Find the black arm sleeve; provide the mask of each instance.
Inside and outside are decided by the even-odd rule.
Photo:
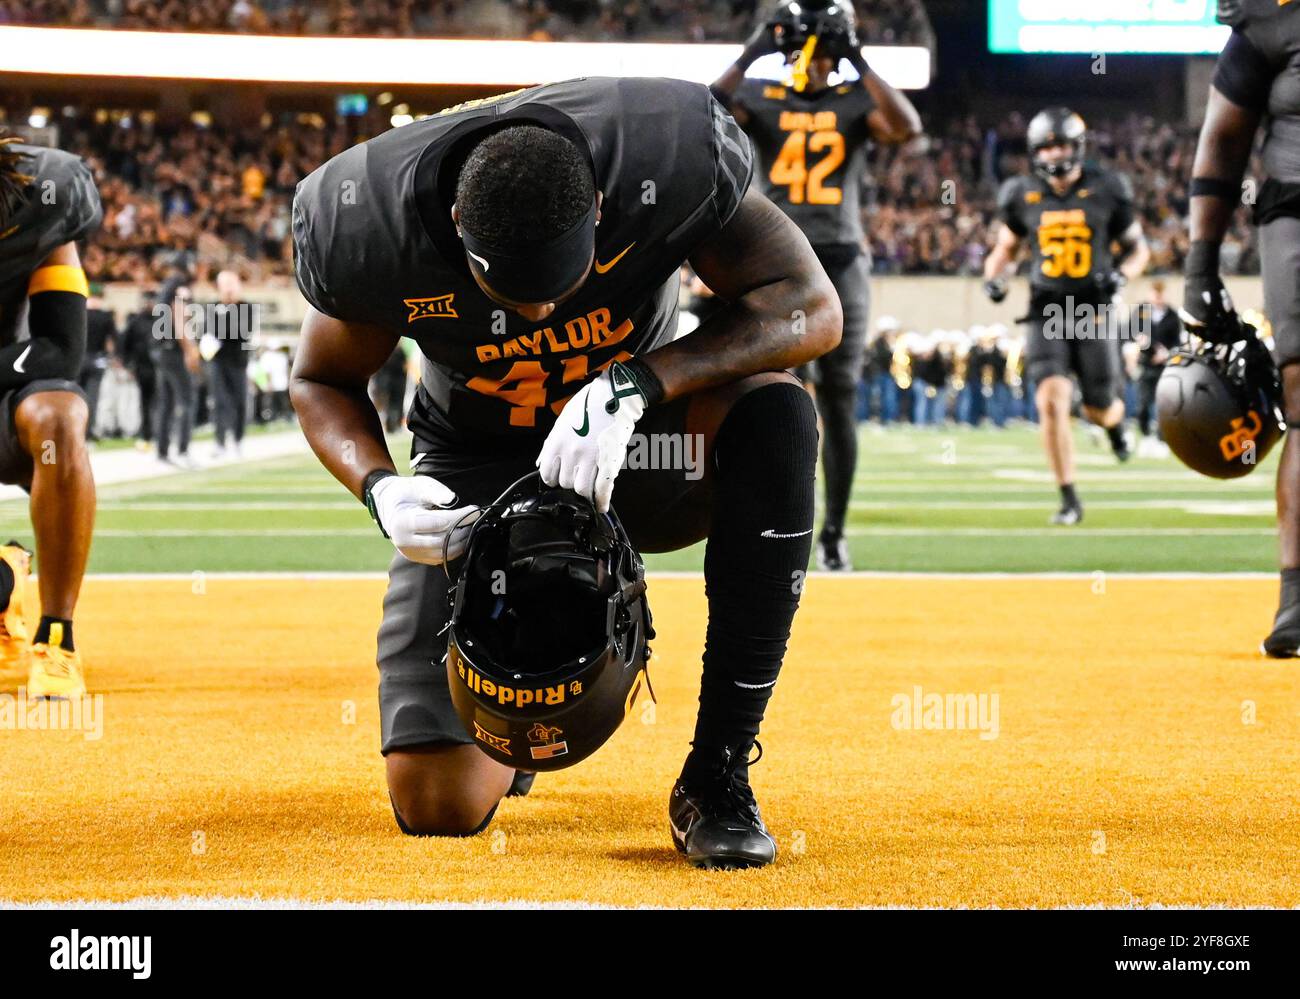
[[[1240,31],[1234,31],[1229,37],[1228,41],[1218,60],[1213,81],[1213,86],[1236,105],[1256,111],[1266,111],[1273,81],[1276,75],[1266,56]]]
[[[1022,192],[1017,178],[1011,178],[1004,182],[998,193],[997,204],[997,216],[1008,228],[1016,236],[1023,239],[1028,233],[1028,229],[1018,212]]]
[[[719,103],[711,102],[713,134],[713,149],[715,158],[714,199],[718,230],[726,225],[737,210],[751,183],[754,171],[753,149],[747,136],[732,116]]]
[[[28,326],[31,338],[0,349],[0,391],[16,388],[40,379],[76,379],[79,375],[84,355],[87,335],[86,298],[78,293],[66,291],[46,291],[33,295],[29,300]]]
[[[709,89],[715,100],[729,111],[732,109],[733,96],[716,84],[710,84]]]
[[[1137,218],[1134,203],[1135,197],[1132,185],[1125,174],[1113,174],[1111,184],[1114,193],[1115,205],[1109,224],[1108,236],[1113,240],[1120,240]],[[1126,251],[1132,246],[1125,246]]]

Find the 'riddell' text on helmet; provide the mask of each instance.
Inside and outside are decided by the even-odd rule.
[[[620,725],[647,680],[646,667],[653,630],[645,592],[644,566],[614,513],[603,514],[573,491],[543,486],[535,472],[519,480],[486,509],[474,525],[454,592],[446,665],[453,704],[466,730],[483,752],[499,762],[528,772],[562,769],[581,761],[601,746]]]

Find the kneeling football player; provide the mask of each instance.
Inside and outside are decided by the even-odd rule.
[[[811,549],[817,433],[812,399],[786,370],[824,354],[840,342],[841,314],[834,290],[802,233],[750,185],[753,168],[748,140],[706,87],[681,81],[630,78],[569,81],[475,102],[386,133],[327,162],[299,185],[293,219],[298,283],[310,304],[292,377],[292,397],[305,433],[327,469],[365,503],[396,547],[378,640],[383,750],[397,825],[412,835],[468,835],[484,829],[518,774],[479,751],[453,709],[445,669],[447,601],[473,515],[528,471],[617,512],[639,551],[677,550],[707,537],[705,573],[709,615],[697,727],[669,809],[676,844],[693,864],[752,867],[773,861],[776,851],[747,780],[759,727],[780,670]],[[397,475],[365,386],[404,334],[424,353],[424,375],[410,411],[413,476]],[[686,260],[726,305],[696,330],[676,341],[679,269]],[[620,467],[638,436],[679,442],[677,468]]]
[[[89,412],[77,380],[86,346],[88,287],[75,244],[97,229],[103,213],[91,173],[79,158],[61,151],[23,144],[12,136],[0,138],[0,482],[18,485],[29,492],[39,578],[41,615],[35,634],[29,636],[26,621],[29,553],[14,540],[0,548],[0,665],[7,670],[28,668],[28,697],[81,697],[85,692],[83,665],[74,643],[72,619],[89,552],[95,511],[95,488],[85,444]]]

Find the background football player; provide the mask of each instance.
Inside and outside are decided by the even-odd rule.
[[[1259,225],[1265,308],[1273,330],[1275,358],[1282,374],[1285,418],[1292,429],[1300,419],[1300,93],[1294,86],[1293,60],[1300,49],[1300,5],[1280,5],[1273,0],[1220,0],[1219,19],[1234,28],[1216,66],[1193,168],[1190,217],[1191,245],[1187,259],[1183,319],[1189,331],[1210,342],[1233,342],[1245,334],[1219,274],[1219,254],[1224,235],[1242,198],[1242,185],[1257,130],[1266,117],[1269,122],[1260,154],[1265,178],[1255,202],[1254,220]],[[1300,444],[1288,433],[1279,467],[1276,488],[1281,574],[1280,601],[1272,631],[1263,644],[1263,652],[1277,658],[1300,656]]]
[[[390,793],[401,829],[411,834],[466,835],[483,829],[517,774],[479,751],[453,710],[444,666],[449,586],[475,512],[529,469],[608,508],[612,500],[638,550],[673,550],[707,537],[705,573],[709,615],[697,727],[669,808],[675,844],[697,866],[746,866],[770,863],[776,852],[747,781],[749,756],[784,656],[813,534],[816,419],[811,399],[787,370],[825,353],[840,341],[841,312],[834,290],[799,229],[750,185],[753,158],[743,132],[703,86],[674,80],[593,78],[545,86],[465,105],[379,136],[330,160],[300,184],[293,209],[297,277],[309,304],[293,375],[292,398],[306,436],[326,467],[367,506],[396,547],[378,642],[382,735]],[[410,412],[414,476],[397,476],[366,384],[405,334],[424,353],[424,374]],[[700,442],[705,460],[694,467],[620,470],[634,432]],[[680,267],[686,260],[725,304],[690,334],[675,340]]]
[[[711,88],[753,140],[762,166],[763,192],[802,229],[834,284],[844,313],[844,333],[839,347],[807,366],[822,423],[825,512],[817,547],[818,565],[830,571],[852,569],[843,531],[857,462],[856,396],[867,340],[870,268],[862,222],[860,199],[868,142],[901,143],[921,133],[921,120],[910,100],[869,68],[862,54],[852,6],[845,0],[813,0],[807,3],[784,2],[750,37],[740,58],[720,76]],[[744,77],[757,58],[779,51],[785,54],[795,78],[790,87]],[[832,86],[829,80],[843,59],[853,68],[859,79]]]
[[[0,482],[19,485],[30,493],[30,509],[39,574],[40,621],[29,645],[24,616],[29,607],[26,594],[29,557],[15,541],[0,549],[0,606],[5,609],[0,631],[0,655],[6,668],[29,666],[28,697],[79,697],[85,692],[83,667],[73,639],[73,615],[90,548],[96,500],[94,484],[85,444],[89,410],[77,381],[86,347],[88,287],[75,244],[98,228],[103,212],[90,170],[75,155],[21,143],[13,136],[0,137]]]
[[[985,291],[993,302],[1002,302],[1007,293],[1007,277],[1026,238],[1031,244],[1029,330],[1026,340],[1026,377],[1036,385],[1035,400],[1042,428],[1044,447],[1061,494],[1061,506],[1051,522],[1064,525],[1078,524],[1084,513],[1074,485],[1074,446],[1070,421],[1074,388],[1070,375],[1078,377],[1084,417],[1106,430],[1117,457],[1124,461],[1130,456],[1123,430],[1124,404],[1118,392],[1122,374],[1118,323],[1109,309],[1120,286],[1144,271],[1151,255],[1134,210],[1132,188],[1124,175],[1085,163],[1086,129],[1082,118],[1065,107],[1043,110],[1030,121],[1027,138],[1033,166],[1033,174],[1007,179],[998,195],[1000,224],[993,249],[984,263]]]

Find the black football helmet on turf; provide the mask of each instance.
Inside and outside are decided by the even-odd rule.
[[[649,639],[653,636],[643,563],[614,512],[604,514],[572,491],[544,486],[533,472],[515,483],[482,512],[472,529],[453,597],[446,662],[452,702],[467,732],[489,757],[522,771],[549,771],[573,766],[597,750],[617,730],[648,678]]]
[[[1186,346],[1172,354],[1157,385],[1156,399],[1159,428],[1171,451],[1188,467],[1209,477],[1224,479],[1242,477],[1259,465],[1285,432],[1280,376],[1275,362],[1253,327],[1243,324],[1247,338],[1230,344],[1202,343],[1194,348]]]
[[[1034,172],[1045,179],[1067,175],[1083,161],[1087,134],[1086,125],[1082,117],[1068,108],[1057,107],[1042,110],[1030,121],[1027,131],[1027,143],[1031,156]],[[1063,144],[1073,146],[1074,154],[1056,162],[1048,162],[1038,154],[1043,148]]]

